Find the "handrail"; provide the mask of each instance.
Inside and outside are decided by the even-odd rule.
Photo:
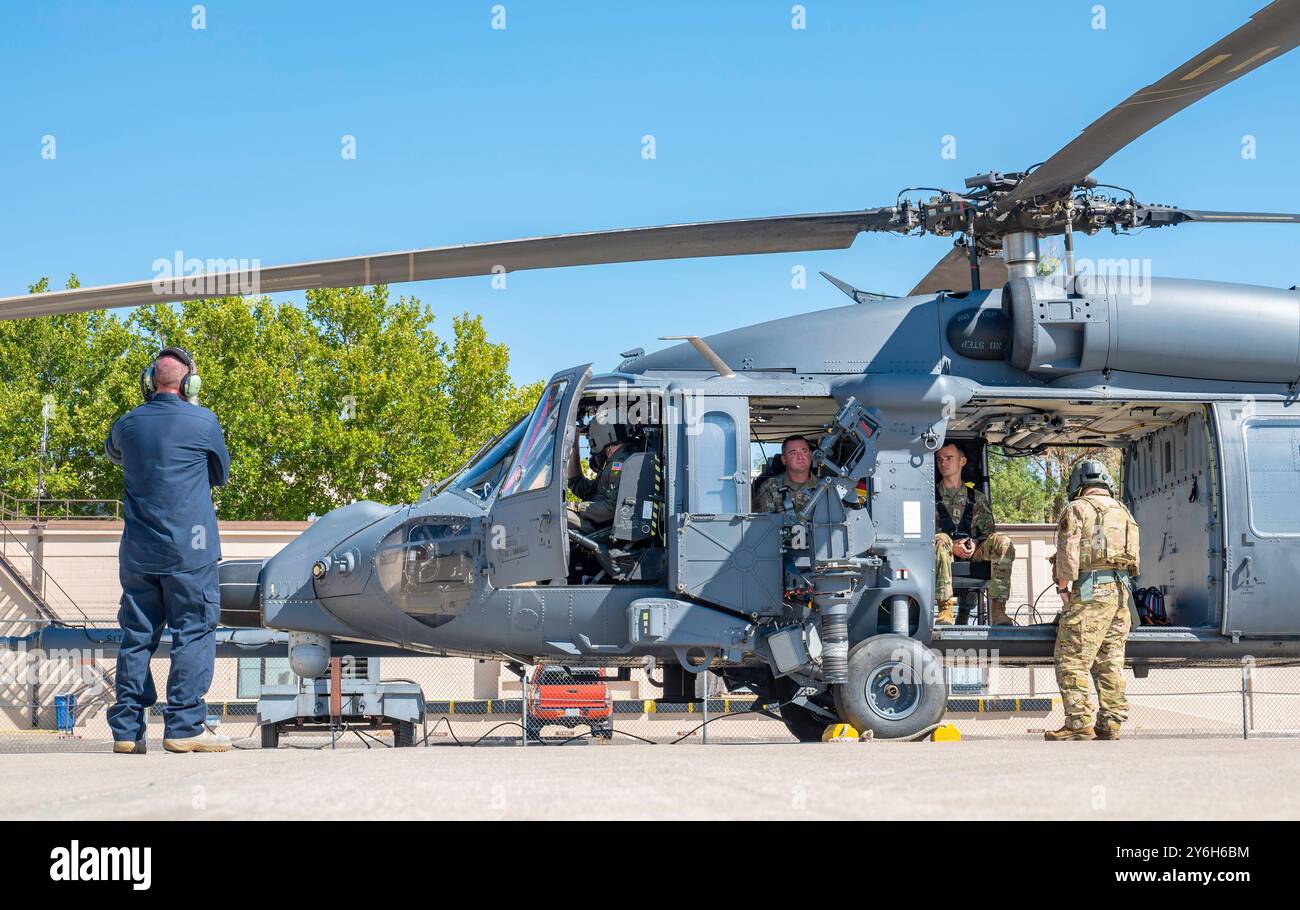
[[[47,581],[52,583],[68,602],[80,615],[87,625],[91,622],[89,617],[59,583],[57,580],[31,552],[7,524],[0,520],[0,541],[5,541],[11,537],[39,570]],[[24,579],[21,571],[9,559],[3,546],[0,546],[0,560],[9,566],[19,580],[26,586],[38,609],[44,612],[51,622],[60,622],[59,618],[46,600]],[[35,580],[35,573],[33,573],[33,584]]]
[[[123,510],[121,500],[37,497],[30,499],[16,497],[4,491],[0,491],[0,518],[14,521],[60,519],[99,520],[121,520]],[[99,508],[79,513],[74,511],[74,505],[92,505]]]

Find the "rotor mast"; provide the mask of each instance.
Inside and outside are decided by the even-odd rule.
[[[1040,250],[1038,233],[1030,231],[1017,231],[1005,235],[1002,239],[1003,247],[1003,256],[1006,263],[1009,278],[1032,278],[1037,276]]]

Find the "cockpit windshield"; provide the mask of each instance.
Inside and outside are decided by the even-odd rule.
[[[544,489],[550,484],[556,436],[559,426],[560,411],[568,384],[568,380],[559,380],[551,383],[544,392],[529,421],[528,428],[520,446],[520,450],[501,488],[501,496],[508,496],[514,493]]]
[[[477,455],[457,474],[443,488],[471,494],[481,501],[486,501],[499,485],[523,434],[528,420],[526,415],[481,449]]]

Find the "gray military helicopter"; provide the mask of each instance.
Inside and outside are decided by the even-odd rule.
[[[401,282],[600,263],[846,248],[864,231],[953,236],[955,246],[905,298],[885,299],[836,281],[854,303],[678,343],[654,353],[630,351],[612,372],[594,375],[586,363],[553,375],[532,412],[411,505],[357,502],[329,513],[266,563],[223,564],[223,622],[287,631],[293,665],[308,675],[336,648],[366,642],[422,653],[612,666],[657,662],[665,668],[665,697],[683,697],[706,670],[782,703],[781,717],[797,737],[811,740],[836,718],[881,737],[910,737],[938,723],[946,710],[943,652],[987,648],[1009,664],[1050,660],[1053,626],[931,625],[936,450],[947,440],[963,445],[976,483],[986,484],[988,447],[1019,456],[1048,445],[1117,447],[1123,451],[1123,493],[1142,528],[1142,582],[1165,592],[1171,625],[1135,628],[1127,652],[1135,668],[1214,658],[1300,658],[1300,614],[1289,593],[1300,566],[1300,293],[1284,289],[1176,279],[1133,280],[1081,269],[1074,256],[1074,235],[1188,223],[1300,222],[1298,214],[1206,211],[1146,204],[1089,176],[1112,155],[1165,119],[1300,44],[1300,0],[1277,0],[1233,33],[1106,113],[1047,161],[1022,172],[978,174],[960,190],[906,190],[883,208],[553,236],[270,267],[237,277],[264,292]],[[751,442],[778,441],[795,432],[814,440],[818,494],[795,516],[752,512]],[[581,436],[612,434],[631,447],[618,481],[616,517],[606,528],[578,527],[566,520],[565,479]],[[209,295],[176,279],[0,299],[4,318],[139,305]],[[1063,271],[1040,275],[1040,240],[1064,236]],[[959,563],[955,572],[978,590],[977,569]]]

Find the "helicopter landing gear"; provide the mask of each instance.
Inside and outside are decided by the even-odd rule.
[[[869,730],[879,739],[907,738],[918,735],[942,720],[947,708],[947,691],[941,662],[937,654],[914,639],[894,634],[884,634],[865,639],[850,650],[848,663],[849,683],[833,687],[835,705],[840,718],[862,732]]]

